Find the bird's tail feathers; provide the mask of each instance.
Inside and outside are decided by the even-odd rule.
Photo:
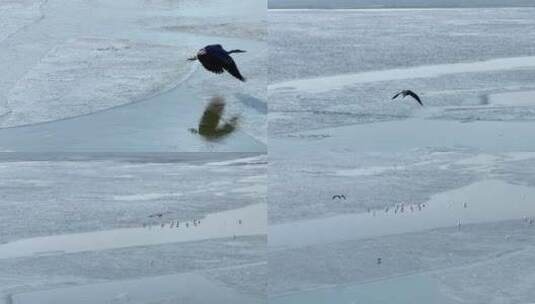
[[[247,52],[245,50],[235,49],[236,50],[232,50],[227,52],[228,54],[237,53],[243,53]]]

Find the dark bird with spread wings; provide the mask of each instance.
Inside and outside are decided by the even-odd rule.
[[[214,45],[209,45],[198,51],[198,52],[195,56],[187,59],[191,61],[199,60],[205,69],[214,73],[220,74],[226,71],[236,78],[240,80],[245,82],[246,80],[241,74],[236,64],[230,54],[235,53],[243,53],[247,51],[236,49],[237,50],[226,51],[219,43]]]
[[[224,121],[224,124],[219,122],[223,120],[222,118],[224,113],[225,105],[224,99],[220,97],[213,97],[212,99],[206,107],[200,120],[198,129],[190,129],[190,132],[201,135],[203,137],[207,140],[215,140],[220,139],[230,134],[236,130],[239,118],[237,116],[231,117],[228,121]]]
[[[392,97],[392,100],[396,99],[397,97],[401,95],[404,99],[406,96],[410,96],[413,98],[422,106],[423,106],[423,104],[420,98],[417,94],[410,90],[402,90],[402,91],[398,93]]]

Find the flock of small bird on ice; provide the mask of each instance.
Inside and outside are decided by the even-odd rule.
[[[201,220],[197,219],[193,219],[192,221],[185,221],[181,222],[178,220],[173,220],[157,223],[159,222],[153,222],[149,224],[145,223],[142,226],[143,228],[152,229],[152,227],[158,227],[158,226],[162,229],[167,227],[172,229],[175,228],[177,229],[181,227],[188,228],[193,227],[197,227],[201,225]],[[171,214],[171,212],[164,212],[162,213],[157,213],[149,215],[148,217],[154,219],[156,218],[161,219],[165,216],[163,215]],[[239,219],[235,222],[239,225],[243,225],[243,219]]]
[[[399,214],[403,213],[407,210],[410,210],[411,213],[417,211],[422,211],[428,205],[424,203],[412,204],[398,203],[392,206],[388,206],[384,208],[384,213],[389,213],[392,209],[394,214]],[[522,219],[522,223],[527,225],[531,225],[535,224],[535,217],[531,216],[524,216]],[[346,200],[346,196],[342,194],[337,194],[332,196],[332,200]],[[461,231],[462,223],[461,219],[458,219],[456,226],[458,231]],[[376,216],[377,209],[376,211],[368,207],[368,213],[372,214],[372,216]],[[376,262],[378,266],[383,263],[382,258],[377,258]],[[461,203],[464,209],[468,208],[468,202]],[[507,239],[510,236],[506,236]]]

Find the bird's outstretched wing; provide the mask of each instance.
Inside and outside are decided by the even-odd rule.
[[[205,69],[214,73],[219,74],[223,73],[224,71],[223,67],[221,63],[217,57],[213,57],[209,55],[203,55],[198,57],[198,59],[201,63]]]
[[[407,94],[413,98],[422,106],[423,106],[423,104],[420,98],[417,94],[412,91],[408,90],[410,91],[407,91]]]
[[[392,99],[393,100],[397,98],[398,96],[402,94],[402,92],[399,92],[393,96]]]
[[[223,68],[233,76],[241,81],[245,82],[246,80],[241,74],[235,63],[233,59],[229,56],[224,65]]]
[[[217,62],[220,67],[228,72],[233,76],[241,81],[245,81],[245,78],[241,74],[236,64],[230,55],[219,45],[211,45],[206,48],[209,53]]]

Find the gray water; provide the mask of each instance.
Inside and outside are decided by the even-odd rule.
[[[331,287],[271,298],[269,303],[278,304],[327,304],[331,303],[344,304],[389,304],[393,303],[404,304],[429,303],[442,304],[448,304],[457,303],[442,294],[436,282],[432,279],[424,275],[415,275],[384,280],[366,284],[350,284],[343,286]]]

